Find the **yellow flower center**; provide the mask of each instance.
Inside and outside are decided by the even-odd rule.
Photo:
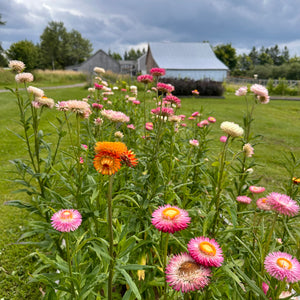
[[[68,210],[63,212],[62,211],[61,218],[65,219],[69,219],[72,218],[72,212]]]
[[[288,270],[292,268],[292,264],[288,259],[284,258],[278,258],[277,261],[277,265],[282,268],[284,269],[288,269]]]
[[[196,262],[189,261],[187,262],[182,263],[180,267],[179,268],[179,274],[182,276],[186,276],[196,272],[200,267]]]
[[[204,241],[199,244],[199,250],[205,254],[211,256],[215,256],[216,254],[216,248],[211,243]]]
[[[267,198],[263,198],[262,201],[262,203],[266,203]]]
[[[180,214],[180,211],[178,209],[171,207],[164,209],[162,213],[164,216],[165,217],[169,219],[172,219],[173,220],[176,216]]]

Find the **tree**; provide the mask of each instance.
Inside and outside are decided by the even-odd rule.
[[[66,67],[66,66],[80,63],[90,56],[92,50],[92,46],[89,40],[83,38],[79,32],[75,30],[68,32],[64,26],[63,22],[55,22],[53,21],[48,24],[40,38],[41,40],[40,47],[42,56],[41,58],[43,67],[47,68],[51,67],[53,69]]]
[[[128,51],[129,52],[125,51],[124,56],[124,60],[136,60],[143,55],[146,51],[144,48],[142,50],[138,49],[137,51],[134,49],[132,48]]]
[[[122,56],[118,53],[114,52],[112,53],[110,49],[108,51],[108,55],[114,59],[118,61],[118,60],[122,60]]]
[[[39,50],[38,46],[34,45],[33,42],[27,40],[23,40],[18,42],[11,44],[10,48],[6,51],[7,57],[11,60],[19,60],[24,62],[27,70],[31,70],[37,67],[38,66]]]
[[[273,59],[271,57],[268,53],[268,50],[267,52],[263,46],[260,50],[260,52],[258,56],[258,61],[260,65],[270,64],[271,66],[273,63]]]
[[[259,55],[258,52],[254,46],[248,55],[251,58],[253,65],[257,65],[259,64],[258,55]]]
[[[251,69],[252,67],[253,69],[253,64],[251,58],[247,55],[245,53],[243,54],[238,56],[238,59],[237,68],[242,71],[247,71]]]
[[[7,60],[4,55],[4,50],[1,44],[1,41],[0,43],[0,66],[7,66],[7,62],[8,64]],[[4,25],[7,23],[4,21],[2,21],[2,16],[0,13],[0,25]]]
[[[219,59],[231,70],[232,70],[236,67],[237,63],[237,57],[235,48],[233,48],[231,44],[232,43],[224,45],[226,44],[219,45],[214,48],[214,52],[218,59]]]

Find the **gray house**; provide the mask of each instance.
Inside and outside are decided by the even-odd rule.
[[[172,43],[170,42],[160,43],[154,42],[156,43],[149,43],[146,60],[147,73],[149,73],[151,68],[157,67],[166,69],[166,77],[189,78],[196,80],[203,79],[209,79],[217,81],[223,81],[227,77],[228,69],[215,55],[209,43],[185,43],[179,42]]]
[[[111,57],[102,50],[100,49],[93,55],[81,64],[72,66],[66,67],[66,69],[91,73],[93,72],[94,67],[99,67],[103,68],[107,71],[109,70],[115,73],[120,73],[121,68],[119,62],[118,62]]]

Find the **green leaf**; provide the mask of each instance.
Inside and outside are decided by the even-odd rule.
[[[152,269],[155,267],[146,265],[133,264],[129,264],[127,265],[122,266],[118,267],[126,270],[139,270]]]
[[[141,296],[136,285],[129,274],[127,273],[125,269],[117,267],[116,268],[123,276],[130,288],[135,295],[138,300],[141,300]]]

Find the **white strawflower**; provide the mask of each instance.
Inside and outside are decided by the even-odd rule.
[[[17,83],[21,83],[32,82],[34,79],[33,75],[30,73],[20,73],[15,76],[15,80]]]
[[[35,97],[43,97],[44,95],[44,91],[38,88],[31,86],[30,85],[27,89],[28,93],[32,93]]]
[[[246,157],[252,157],[253,153],[254,155],[254,150],[252,146],[250,146],[252,145],[248,143],[243,146],[243,150],[245,154]]]
[[[53,99],[43,96],[41,97],[37,97],[35,98],[35,102],[36,102],[41,106],[43,106],[47,107],[51,109],[54,107],[54,103],[55,104]]]
[[[244,130],[239,125],[232,122],[224,121],[226,122],[221,123],[220,128],[226,133],[232,137],[239,137],[243,135],[244,134]]]
[[[105,69],[104,68],[96,67],[94,68],[94,72],[98,74],[105,73]]]
[[[124,137],[123,133],[120,131],[118,131],[114,133],[114,135],[116,138],[120,138],[120,139]]]
[[[10,68],[19,73],[23,71],[25,68],[25,64],[21,61],[15,60],[11,60],[13,61],[9,61],[9,66],[8,64],[9,68]]]

